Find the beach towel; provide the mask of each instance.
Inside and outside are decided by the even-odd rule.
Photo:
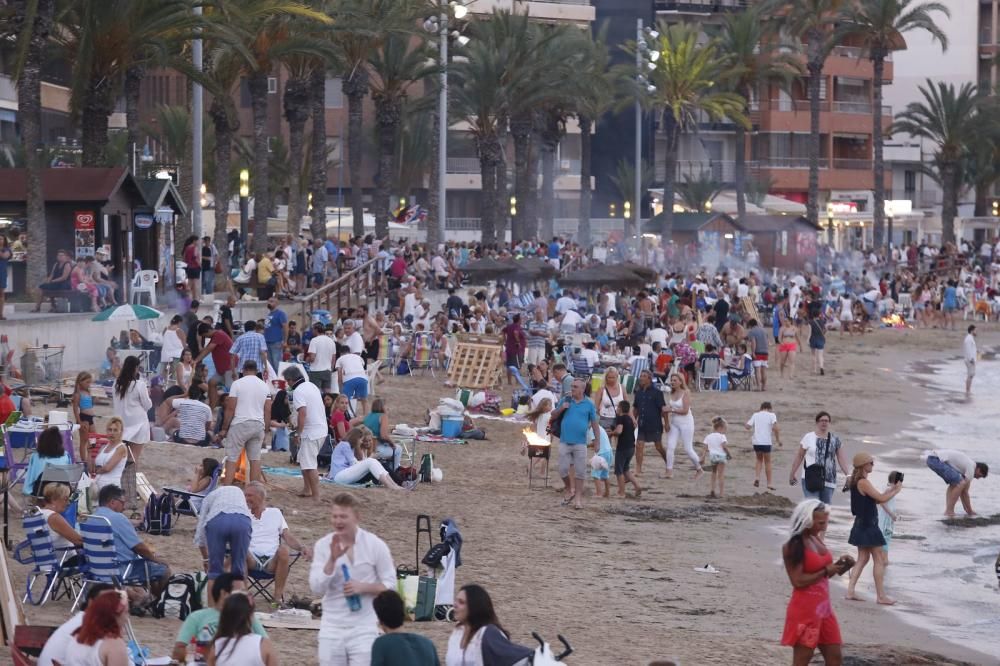
[[[430,443],[453,444],[459,444],[463,445],[468,443],[465,439],[457,438],[446,438],[440,435],[422,434],[415,437],[416,441]]]
[[[301,472],[298,468],[278,467],[265,467],[261,470],[266,474],[270,474],[295,478],[301,478]],[[375,486],[376,484],[371,482],[354,484],[349,484],[337,483],[332,479],[325,476],[321,476],[319,481],[335,485],[353,488],[363,488]]]

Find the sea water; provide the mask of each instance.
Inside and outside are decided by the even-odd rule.
[[[932,636],[1000,658],[1000,593],[994,565],[1000,549],[1000,525],[969,527],[948,526],[944,522],[946,484],[921,460],[920,452],[930,449],[956,449],[991,466],[988,478],[974,480],[970,488],[973,508],[982,518],[1000,514],[1000,411],[997,407],[997,397],[1000,393],[1000,361],[979,361],[971,399],[964,400],[965,365],[958,359],[934,366],[931,375],[922,375],[932,393],[928,413],[913,415],[913,426],[879,442],[890,447],[889,453],[876,454],[876,465],[869,478],[880,492],[886,487],[889,471],[905,472],[904,487],[895,500],[896,510],[900,515],[890,547],[886,584],[887,594],[899,603],[887,610],[926,630]],[[848,495],[837,490],[827,541],[836,555],[857,552],[846,542],[853,521]],[[874,604],[875,596],[871,564],[867,565],[855,592]],[[852,441],[848,438],[848,459],[872,440]],[[957,518],[965,516],[960,501],[955,507]],[[843,593],[846,575],[833,593]],[[908,374],[899,380],[912,381],[916,378]],[[932,641],[923,648],[933,651]]]

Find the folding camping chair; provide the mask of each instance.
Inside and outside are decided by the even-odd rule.
[[[45,644],[58,627],[34,625],[15,625],[14,634],[10,647],[11,657],[13,666],[35,666]]]
[[[697,386],[698,391],[716,391],[720,389],[719,384],[721,364],[721,359],[717,357],[705,357],[699,363]]]
[[[270,604],[277,603],[271,591],[275,578],[275,574],[267,571],[264,567],[265,563],[261,563],[261,566],[247,571],[247,578],[249,590],[254,597],[260,596]],[[288,567],[289,573],[293,567],[301,557],[302,553],[295,551],[290,551]]]
[[[512,406],[515,410],[521,398],[526,397],[530,399],[534,392],[520,373],[516,366],[508,366],[508,370],[517,383],[517,387],[513,389]]]
[[[429,335],[414,335],[413,357],[410,361],[411,376],[414,374],[413,371],[418,369],[425,370],[429,369],[432,376],[436,378],[435,371],[435,367],[434,349]]]
[[[368,381],[368,397],[371,398],[375,397],[376,385],[379,375],[379,370],[382,364],[382,362],[378,360],[370,360],[366,368],[366,372]]]
[[[589,381],[592,374],[591,368],[586,358],[579,354],[576,354],[571,356],[572,373],[575,378]]]
[[[187,490],[170,487],[164,487],[163,491],[171,496],[170,502],[172,513],[177,517],[184,515],[198,519],[201,504],[205,497],[217,487],[220,477],[224,472],[226,458],[223,458],[218,467],[214,470],[208,486],[202,493],[195,493]]]
[[[387,367],[390,375],[394,373],[396,359],[392,352],[391,336],[388,334],[382,334],[378,336],[379,347],[378,360],[382,367]]]
[[[741,389],[749,391],[752,389],[753,372],[752,361],[749,356],[744,355],[742,367],[739,372],[728,371],[728,378],[729,384],[732,390]]]
[[[143,587],[148,590],[149,580],[149,561],[143,558],[135,558],[128,560],[123,560],[119,557],[115,548],[114,537],[110,521],[103,516],[91,515],[80,524],[80,532],[83,538],[84,563],[81,567],[83,583],[71,608],[71,613],[75,611],[90,584],[97,583],[113,584],[116,588],[122,588],[126,585]],[[145,575],[140,581],[137,575],[139,566]]]
[[[34,508],[24,516],[23,523],[26,538],[29,544],[34,567],[27,577],[26,591],[21,603],[30,603],[34,605],[42,605],[51,598],[57,600],[61,589],[67,597],[74,596],[74,583],[80,578],[80,570],[75,566],[67,566],[66,562],[76,554],[76,548],[54,549],[51,534],[46,523],[46,517],[36,508]],[[45,581],[41,597],[36,600],[32,592],[39,577],[44,577]]]

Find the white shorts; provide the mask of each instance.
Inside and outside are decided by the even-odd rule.
[[[525,354],[525,363],[531,365],[537,365],[540,361],[544,360],[545,354],[545,347],[544,345],[540,347],[535,347],[527,346]]]
[[[976,365],[974,361],[965,361],[967,372],[967,378],[970,379],[974,377],[976,373]]]
[[[752,360],[752,367],[757,368],[769,368],[768,360]]]
[[[316,439],[301,439],[299,447],[297,461],[302,470],[318,470],[318,454],[326,438]]]

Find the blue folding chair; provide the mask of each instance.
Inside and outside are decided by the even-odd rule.
[[[516,409],[518,404],[523,397],[530,398],[534,393],[530,386],[523,377],[516,366],[510,365],[508,370],[517,383],[517,387],[513,388],[513,394],[512,399],[513,403],[512,407]]]
[[[276,601],[271,591],[274,583],[275,577],[274,573],[269,572],[262,567],[247,570],[247,580],[250,591],[253,596],[259,596],[263,598],[269,603],[275,603]],[[302,553],[290,550],[288,567],[289,571],[301,557]]]
[[[751,358],[744,354],[742,367],[738,372],[734,372],[732,369],[728,370],[728,382],[731,390],[742,389],[748,391],[752,390],[753,371]]]
[[[198,518],[202,502],[207,495],[216,489],[221,475],[224,474],[226,458],[224,457],[218,466],[213,472],[209,484],[203,492],[195,493],[187,490],[170,487],[164,487],[163,491],[171,496],[171,509],[173,514],[178,517],[182,515]]]
[[[73,613],[89,585],[95,583],[106,583],[122,589],[126,584],[140,586],[148,589],[149,574],[148,560],[141,558],[122,560],[115,549],[114,536],[110,521],[102,516],[90,515],[80,525],[80,531],[83,538],[84,563],[82,567],[83,583],[71,609]],[[145,576],[140,580],[137,567],[141,567]]]
[[[34,605],[42,605],[50,598],[57,599],[61,589],[67,598],[74,595],[74,584],[80,578],[81,572],[76,566],[67,566],[67,561],[76,554],[75,548],[54,549],[51,534],[46,523],[46,516],[36,509],[24,516],[23,525],[27,541],[30,547],[33,569],[28,575],[26,590],[22,603],[30,603]],[[45,582],[41,597],[36,599],[33,594],[33,588],[40,577],[44,577]]]

